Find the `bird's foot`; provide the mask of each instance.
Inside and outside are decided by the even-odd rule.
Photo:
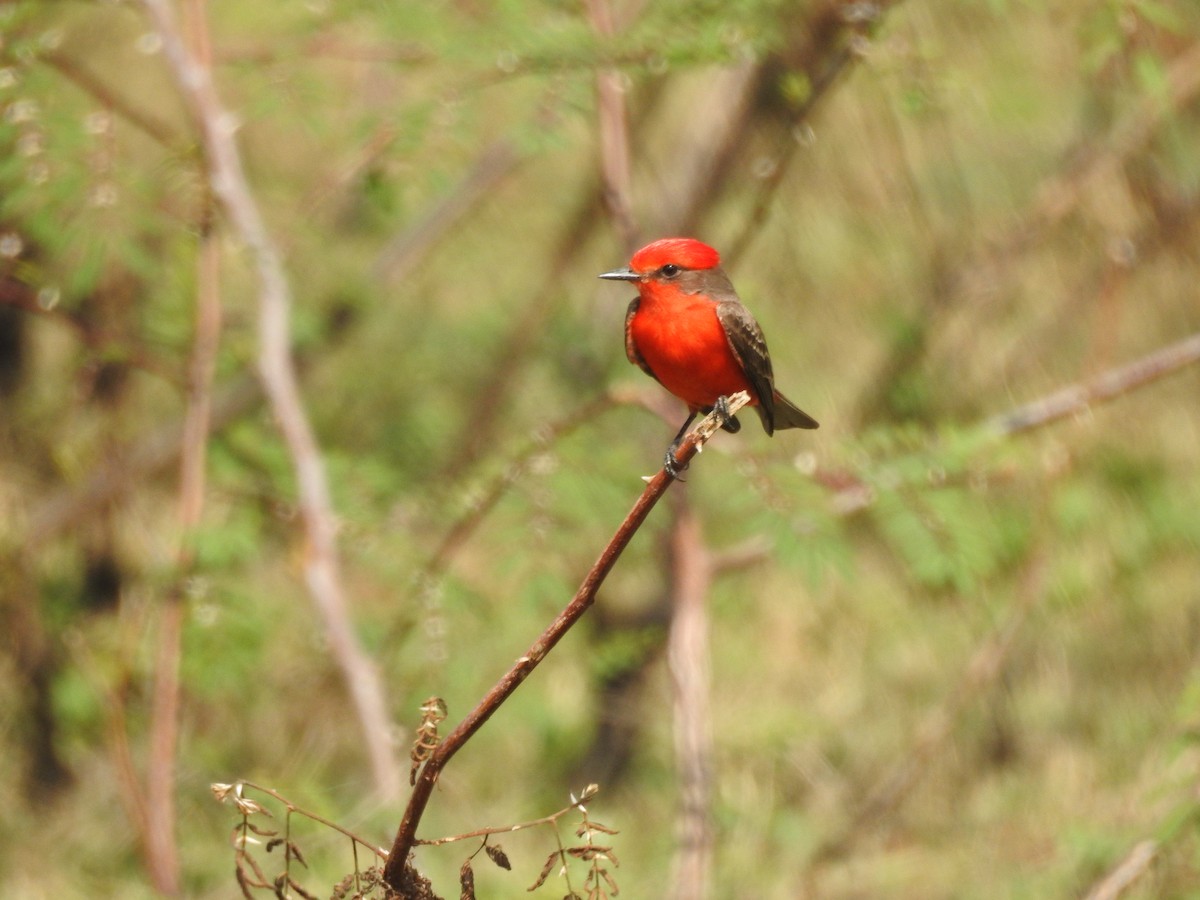
[[[740,423],[731,410],[728,397],[723,395],[718,397],[713,407],[713,411],[717,413],[722,428],[729,433],[737,433],[740,429]]]
[[[681,474],[688,469],[688,464],[681,464],[675,456],[675,451],[678,447],[679,443],[675,441],[667,450],[664,458],[663,467],[667,474],[673,479],[683,481]]]

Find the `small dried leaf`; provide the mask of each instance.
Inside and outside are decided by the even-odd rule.
[[[576,858],[590,861],[599,856],[605,856],[612,848],[607,846],[594,845],[590,846],[583,846],[568,848],[566,852]]]
[[[245,822],[246,826],[255,834],[265,837],[272,837],[278,834],[278,830],[273,830],[261,827],[249,822]]]
[[[275,894],[278,900],[288,900],[288,878],[286,874],[282,873],[276,877],[273,885]]]
[[[620,834],[619,830],[611,828],[593,820],[589,820],[587,825],[590,830],[600,832],[611,835]]]
[[[307,863],[298,845],[293,841],[289,841],[287,850],[290,858],[295,860],[307,869],[308,867]]]
[[[252,870],[257,881],[251,879],[247,876],[248,881],[252,887],[258,887],[265,888],[270,886],[266,880],[265,875],[255,859],[251,856],[247,854],[242,854],[239,859],[239,869],[241,869],[242,863],[248,864]]]
[[[559,859],[561,854],[558,850],[549,855],[535,883],[526,890],[531,892],[541,887],[546,881],[555,864]]]
[[[249,885],[246,874],[242,867],[239,864],[236,869],[236,879],[244,897],[248,900],[255,900]]]
[[[355,878],[354,872],[347,875],[335,885],[331,896],[332,900],[344,900],[354,888]]]
[[[285,843],[284,838],[274,838],[267,843],[265,848],[267,852],[271,852],[276,847]]]
[[[218,802],[224,802],[228,795],[234,788],[234,784],[220,783],[213,783],[209,785],[211,791]]]
[[[235,799],[235,804],[242,815],[247,816],[260,813],[270,814],[263,806],[256,801],[245,797],[237,796]]]
[[[505,852],[500,845],[488,844],[483,848],[491,860],[499,867],[506,870],[511,871],[511,863]]]
[[[291,891],[300,897],[304,900],[318,900],[317,896],[307,891],[294,879],[289,877],[288,881]]]
[[[465,860],[460,869],[460,900],[476,900],[474,885],[474,874],[470,859]]]
[[[619,889],[617,884],[613,878],[608,872],[607,869],[599,869],[599,874],[604,880],[608,886],[611,895],[615,896],[619,894]]]
[[[447,705],[443,699],[437,696],[433,696],[426,700],[419,709],[425,718],[430,721],[440,721],[445,719],[448,714],[448,709]]]

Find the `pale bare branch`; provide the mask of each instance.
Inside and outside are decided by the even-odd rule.
[[[713,765],[713,741],[710,706],[709,631],[706,605],[714,574],[713,558],[705,546],[699,520],[685,497],[677,506],[677,516],[670,540],[673,613],[667,641],[668,666],[672,677],[675,757],[679,791],[679,809],[677,813],[677,841],[672,866],[671,895],[679,900],[701,900],[708,896],[715,836],[711,816]]]
[[[1062,388],[1047,396],[999,415],[985,422],[983,428],[1002,436],[1032,429],[1084,411],[1093,404],[1106,402],[1175,372],[1200,360],[1200,332],[1177,342],[1158,349],[1128,364],[1111,369],[1087,381]]]
[[[201,134],[212,190],[227,218],[252,255],[259,281],[259,374],[291,458],[298,485],[300,515],[305,529],[306,545],[303,563],[306,584],[321,616],[332,655],[341,668],[356,709],[377,789],[383,797],[397,797],[403,780],[389,738],[390,727],[379,674],[354,635],[340,577],[334,515],[323,461],[302,401],[291,354],[290,323],[292,296],[278,249],[270,235],[248,183],[234,138],[236,122],[220,103],[210,74],[197,64],[183,44],[168,0],[141,0],[157,30],[170,69]]]
[[[1116,900],[1143,875],[1158,856],[1160,847],[1157,841],[1147,838],[1135,845],[1123,860],[1088,892],[1085,900]]]

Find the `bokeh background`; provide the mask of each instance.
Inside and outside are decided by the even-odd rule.
[[[254,258],[213,187],[194,109],[184,101],[147,3],[9,1],[0,7],[0,885],[5,897],[236,896],[232,806],[215,801],[208,784],[249,779],[385,847],[400,820],[420,703],[437,694],[458,722],[565,603],[657,465],[683,411],[624,359],[621,330],[629,288],[596,280],[651,237],[688,233],[713,244],[770,341],[779,387],[823,423],[818,432],[719,434],[634,540],[586,618],[444,772],[419,833],[429,838],[545,817],[597,782],[589,814],[612,829],[622,897],[1188,897],[1200,890],[1200,368],[1188,365],[1200,327],[1200,6],[1187,0],[809,2],[660,0],[235,3],[187,0],[175,25],[215,88],[294,298],[289,327],[303,399],[332,497],[338,565],[333,595],[311,584],[322,551],[298,489],[296,455],[256,377],[262,290]],[[545,826],[503,838],[514,872],[474,859],[479,897],[524,897],[556,840]],[[342,834],[292,817],[305,891],[324,897],[356,865]],[[476,842],[420,850],[417,864],[447,897]],[[1093,402],[1009,414],[1069,386],[1108,378]],[[257,849],[269,881],[282,868],[280,853]],[[1141,380],[1120,366],[1151,358]],[[540,894],[568,893],[555,873]],[[573,843],[574,813],[557,830]]]

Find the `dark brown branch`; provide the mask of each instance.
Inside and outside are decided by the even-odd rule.
[[[601,585],[625,548],[674,479],[662,470],[648,481],[646,488],[584,579],[573,599],[528,650],[486,695],[475,708],[433,751],[420,773],[391,849],[384,879],[396,890],[403,892],[409,870],[408,857],[416,839],[416,831],[442,769],[462,747],[490,718],[591,606]],[[716,413],[710,415],[685,437],[675,455],[682,466],[686,466],[720,425]],[[731,398],[730,410],[735,413],[749,402],[748,394],[740,393]]]

